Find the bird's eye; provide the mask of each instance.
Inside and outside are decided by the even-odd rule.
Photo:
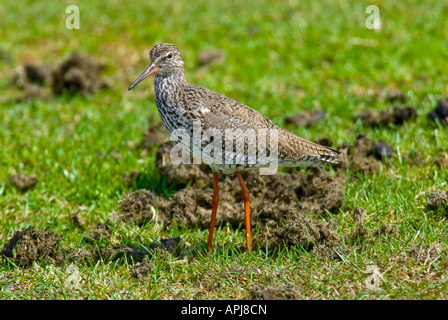
[[[170,60],[173,58],[173,53],[171,52],[169,53],[168,53],[166,57]]]

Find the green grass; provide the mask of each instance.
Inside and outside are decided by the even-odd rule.
[[[325,119],[308,128],[286,127],[309,140],[330,136],[336,145],[346,141],[352,143],[358,133],[364,132],[373,140],[384,139],[400,151],[380,172],[370,176],[348,172],[344,205],[338,213],[318,218],[332,221],[341,239],[347,238],[355,226],[350,211],[358,206],[366,209],[365,226],[374,231],[384,223],[396,226],[398,231],[358,246],[348,242],[339,260],[318,257],[299,248],[280,248],[275,252],[242,253],[233,248],[244,244],[243,232],[224,225],[216,232],[217,251],[209,257],[200,251],[209,231],[181,227],[166,229],[153,222],[140,227],[117,223],[110,244],[134,246],[180,235],[194,258],[186,261],[169,256],[156,258],[152,274],[144,281],[131,276],[132,262],[123,258],[114,262],[82,263],[77,265],[82,281],[79,288],[68,288],[65,284],[69,262],[59,267],[44,263],[23,270],[4,260],[0,265],[0,299],[245,299],[255,284],[295,284],[304,299],[447,299],[447,215],[427,210],[425,195],[434,189],[447,188],[448,172],[430,163],[433,157],[448,155],[448,128],[430,124],[425,117],[440,98],[448,97],[448,52],[446,48],[448,12],[448,2],[399,1],[252,1],[184,1],[154,1],[130,5],[120,1],[72,2],[80,7],[81,29],[72,31],[65,28],[65,3],[54,1],[8,1],[0,5],[0,48],[12,58],[0,61],[0,246],[18,230],[28,227],[46,228],[63,236],[62,246],[69,251],[83,247],[83,238],[98,222],[104,222],[117,207],[117,201],[138,187],[156,189],[158,194],[170,194],[154,170],[154,150],[145,156],[128,146],[128,141],[139,142],[150,115],[157,115],[151,82],[147,80],[131,92],[126,89],[149,63],[148,53],[153,45],[162,41],[175,43],[183,53],[188,80],[243,102],[283,125],[285,116],[318,107],[326,111]],[[15,101],[17,91],[11,84],[13,69],[27,61],[46,61],[54,64],[74,51],[90,53],[108,65],[106,74],[114,80],[112,89],[85,97],[66,95],[45,100]],[[374,129],[353,122],[354,115],[364,108],[381,109],[390,105],[371,94],[388,86],[396,87],[405,93],[408,104],[418,109],[418,119],[398,127],[392,125]],[[207,72],[198,72],[197,53],[205,48],[219,48],[227,53],[225,64],[211,66]],[[24,193],[9,186],[8,175],[20,172],[37,175],[39,182],[35,188]],[[382,28],[378,32],[365,28],[365,7],[376,3],[381,10]],[[366,287],[367,267],[376,265],[384,278],[377,290]],[[127,186],[122,181],[123,175],[133,169],[144,171],[144,184]],[[404,156],[410,150],[420,151],[427,162],[421,166],[410,165]],[[76,228],[69,217],[80,209],[88,229]],[[436,255],[429,254],[434,246],[441,248]]]

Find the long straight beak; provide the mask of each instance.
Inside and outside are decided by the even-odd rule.
[[[157,65],[151,64],[135,81],[128,89],[129,90],[131,90],[138,84],[146,78],[152,74],[156,73],[158,69]]]

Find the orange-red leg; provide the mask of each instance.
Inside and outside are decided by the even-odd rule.
[[[215,226],[216,217],[219,201],[219,197],[218,178],[218,174],[215,172],[213,172],[213,181],[214,193],[212,203],[213,203],[211,219],[209,230],[209,235],[207,245],[207,249],[208,253],[212,248],[213,240],[213,234]]]
[[[245,209],[245,215],[246,237],[246,246],[248,250],[252,249],[251,235],[250,226],[250,195],[249,191],[246,186],[240,172],[236,172],[236,175],[240,183],[243,192],[242,195],[244,203]]]

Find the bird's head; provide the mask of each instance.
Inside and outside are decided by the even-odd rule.
[[[181,72],[183,75],[184,69],[184,63],[180,52],[174,44],[168,43],[163,43],[153,47],[149,54],[151,62],[150,66],[146,69],[128,89],[129,90],[133,89],[136,85],[152,74],[156,73],[156,76],[160,76],[164,77]]]

